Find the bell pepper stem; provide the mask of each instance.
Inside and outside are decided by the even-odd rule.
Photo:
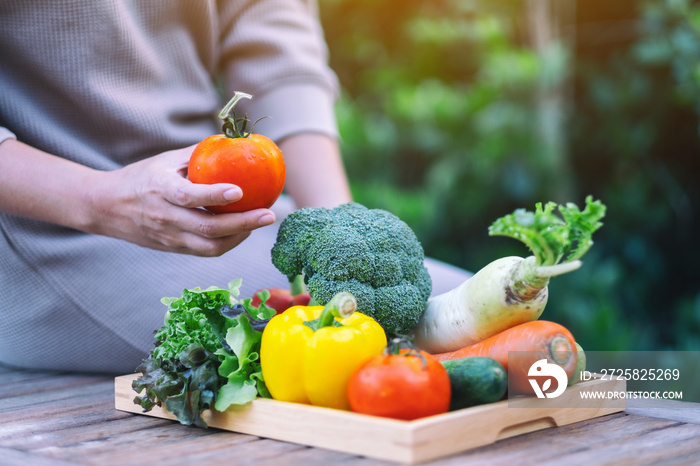
[[[411,339],[403,336],[397,336],[390,340],[384,349],[383,353],[385,356],[400,355],[407,357],[415,356],[420,358],[422,362],[422,371],[426,368],[428,363],[426,357],[416,348]]]
[[[337,294],[326,304],[319,317],[315,320],[303,322],[313,330],[316,331],[324,327],[333,326],[336,317],[343,319],[352,315],[355,311],[357,307],[356,298],[350,293],[346,292],[342,292]]]

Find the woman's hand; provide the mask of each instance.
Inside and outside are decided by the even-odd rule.
[[[274,213],[266,208],[240,213],[213,215],[199,207],[207,205],[225,204],[241,198],[242,194],[238,187],[230,184],[196,185],[186,180],[186,169],[192,147],[167,152],[113,171],[99,171],[47,153],[14,140],[6,140],[0,144],[0,211],[66,226],[83,231],[113,237],[154,249],[203,256],[221,255],[241,243],[254,229],[274,223]]]
[[[240,244],[254,229],[274,223],[276,215],[269,209],[258,209],[246,212],[214,215],[199,207],[228,204],[242,198],[240,187],[230,184],[205,185],[192,183],[186,179],[187,164],[194,146],[186,148],[170,151],[135,163],[111,172],[99,172],[100,183],[92,189],[91,203],[93,211],[98,215],[94,232],[123,239],[149,248],[202,256],[218,256]]]

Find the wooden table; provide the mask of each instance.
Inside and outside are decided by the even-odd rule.
[[[114,407],[114,376],[49,373],[16,370],[0,366],[0,465],[57,465],[80,464],[110,465],[247,464],[321,465],[332,464],[373,465],[392,464],[362,457],[214,429],[202,429],[184,426],[176,422],[117,411]],[[534,432],[499,441],[495,444],[441,459],[430,464],[442,465],[473,464],[505,465],[536,464],[700,464],[700,405],[685,402],[681,408],[646,409],[642,407],[629,408],[624,412],[566,426]]]

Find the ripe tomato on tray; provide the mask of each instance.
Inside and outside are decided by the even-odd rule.
[[[212,135],[199,143],[191,155],[188,167],[188,177],[191,182],[204,184],[231,183],[240,187],[243,193],[241,200],[221,206],[206,206],[207,210],[216,213],[241,212],[259,208],[269,208],[281,194],[285,181],[286,170],[282,153],[277,145],[267,137],[247,131],[248,118],[235,118],[232,110],[241,98],[253,98],[248,94],[236,92],[233,97],[218,115],[224,121],[223,134]]]
[[[426,352],[403,347],[404,342],[398,338],[389,343],[384,353],[370,359],[354,373],[348,385],[348,397],[351,409],[359,413],[404,420],[411,420],[448,412],[451,396],[451,387],[448,373],[439,361]]]

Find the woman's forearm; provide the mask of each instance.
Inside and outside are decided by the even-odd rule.
[[[83,230],[90,229],[91,218],[86,207],[89,203],[87,198],[90,194],[88,187],[94,184],[99,172],[90,168],[47,153],[12,139],[8,139],[0,144],[0,211],[16,215],[35,219]]]
[[[292,197],[297,207],[333,207],[352,200],[351,195],[338,144],[336,140],[325,135],[313,133],[303,133],[288,137],[280,142],[280,148],[284,154],[287,172],[286,192]]]
[[[0,211],[66,226],[87,232],[121,239],[146,247],[166,251],[205,256],[221,255],[239,244],[255,229],[272,224],[275,220],[274,212],[267,209],[256,209],[246,212],[214,215],[198,207],[225,204],[239,200],[243,194],[236,185],[221,183],[212,185],[194,184],[186,179],[185,172],[193,147],[168,151],[112,171],[95,170],[49,154],[13,140],[7,140],[0,144]]]

